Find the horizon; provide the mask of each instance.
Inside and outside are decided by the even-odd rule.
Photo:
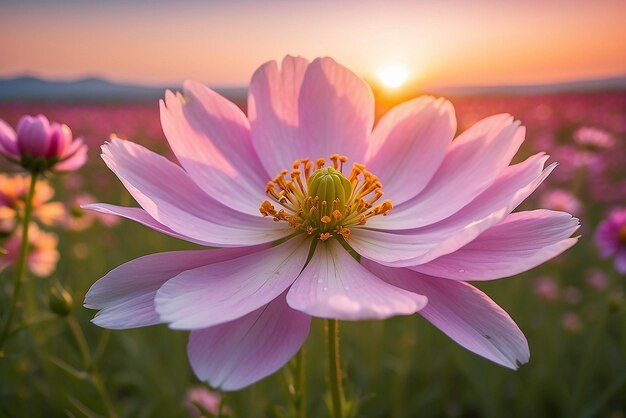
[[[120,86],[137,87],[149,89],[167,88],[178,88],[182,86],[182,82],[178,85],[162,83],[149,83],[119,81],[115,79],[95,74],[87,74],[79,76],[66,78],[62,77],[55,78],[51,77],[40,76],[34,73],[23,73],[14,75],[4,76],[0,75],[0,81],[8,82],[23,79],[30,79],[50,83],[71,83],[83,81],[101,81]],[[626,81],[626,73],[611,75],[592,78],[580,78],[559,80],[550,82],[522,83],[498,84],[461,84],[439,85],[420,85],[418,89],[440,89],[489,88],[506,88],[554,86],[592,82]],[[243,83],[239,84],[207,84],[209,87],[219,89],[248,89],[248,83]],[[373,80],[377,88],[383,88],[378,80]],[[371,80],[365,79],[366,81],[371,82]]]
[[[149,4],[146,0],[104,4],[91,0],[79,2],[63,0],[51,4],[37,0],[22,1],[8,0],[1,3],[0,33],[12,34],[0,37],[0,52],[4,58],[0,66],[0,78],[12,78],[26,74],[44,79],[65,80],[95,77],[117,83],[147,86],[180,85],[184,79],[195,79],[213,86],[245,86],[256,68],[269,59],[280,60],[286,53],[299,54],[308,59],[328,54],[368,81],[380,84],[379,74],[383,66],[400,65],[407,69],[405,88],[473,86],[533,85],[610,78],[626,75],[626,30],[619,17],[626,14],[626,3],[613,0],[592,3],[581,1],[569,2],[567,9],[551,4],[529,6],[523,1],[514,1],[493,5],[486,0],[470,5],[458,0],[443,4],[413,4],[408,1],[397,1],[384,6],[372,1],[360,3],[358,9],[325,1],[315,4],[296,4],[273,0],[261,6],[248,0],[233,4],[223,1]]]

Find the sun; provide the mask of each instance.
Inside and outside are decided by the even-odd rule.
[[[408,70],[406,66],[400,63],[389,63],[379,68],[377,72],[378,78],[383,85],[391,89],[395,89],[405,84],[408,79],[409,74]]]

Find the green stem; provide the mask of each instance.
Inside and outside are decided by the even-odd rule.
[[[296,405],[298,418],[307,418],[307,407],[306,384],[306,373],[305,350],[304,345],[299,351],[296,358],[297,366],[295,384],[296,382],[296,391],[297,401]]]
[[[223,418],[224,416],[224,408],[225,402],[224,397],[225,399],[224,393],[220,392],[219,395],[219,403],[218,405],[216,418]]]
[[[344,398],[341,367],[340,363],[339,340],[339,320],[326,319],[325,326],[328,353],[329,369],[329,378],[332,404],[333,418],[343,418],[344,402]]]
[[[594,363],[598,360],[597,355],[598,351],[597,348],[601,340],[606,327],[607,318],[609,313],[606,306],[602,306],[598,320],[594,325],[593,333],[582,358],[580,364],[571,395],[569,409],[569,416],[573,417],[578,414],[577,410],[580,402],[583,395],[583,391],[587,386],[590,379],[590,373],[592,372]]]
[[[38,173],[34,172],[31,175],[31,180],[29,190],[25,202],[24,215],[22,219],[22,237],[18,262],[15,270],[13,292],[10,302],[9,308],[4,325],[0,334],[0,350],[1,350],[10,332],[11,326],[15,312],[20,291],[26,268],[26,264],[29,246],[28,238],[29,226],[32,213],[32,202],[35,191]]]
[[[97,369],[94,369],[91,373],[91,377],[92,381],[105,407],[109,418],[117,418],[117,413],[116,413],[105,386],[99,373]]]
[[[80,326],[77,320],[72,316],[68,316],[67,321],[68,325],[76,342],[83,362],[83,366],[88,372],[92,365],[91,355],[89,349],[88,344]]]
[[[102,379],[96,366],[95,362],[92,358],[86,338],[78,321],[72,316],[67,317],[67,323],[76,342],[86,371],[90,375],[91,381],[96,389],[107,412],[107,416],[111,418],[116,418],[117,414],[114,408]]]

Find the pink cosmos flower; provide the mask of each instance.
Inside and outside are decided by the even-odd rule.
[[[220,407],[221,397],[218,393],[213,392],[204,387],[193,387],[187,390],[184,401],[184,408],[188,411],[190,416],[194,418],[209,418],[201,412],[205,411],[211,414],[211,416],[218,416]],[[223,416],[230,416],[232,411],[230,407],[226,406],[222,406],[222,412]]]
[[[89,228],[97,221],[108,227],[112,227],[118,224],[120,220],[120,218],[116,216],[98,212],[86,211],[81,207],[96,202],[94,196],[87,194],[81,194],[74,197],[69,200],[69,210],[63,220],[64,226],[70,230],[75,231],[83,231]]]
[[[595,236],[595,240],[600,249],[600,255],[605,258],[614,257],[614,264],[616,269],[621,273],[626,274],[626,208],[615,208],[609,215],[609,216],[598,225]]]
[[[580,127],[573,135],[574,141],[582,148],[592,151],[599,151],[613,146],[615,142],[614,138],[607,132],[599,128],[591,127]]]
[[[609,281],[606,275],[602,270],[595,268],[590,268],[586,273],[585,280],[588,285],[595,289],[599,291],[606,289]]]
[[[73,140],[70,128],[66,124],[50,123],[46,117],[42,115],[35,116],[23,116],[18,123],[16,132],[0,118],[0,154],[2,154],[12,162],[20,165],[28,171],[41,172],[52,169],[56,171],[72,171],[78,169],[85,163],[87,156],[87,147],[80,138]]]
[[[535,294],[546,301],[551,302],[558,300],[560,293],[560,289],[558,283],[553,279],[549,277],[541,277],[535,281],[534,288]]]
[[[540,205],[547,208],[555,210],[563,211],[577,215],[582,211],[582,203],[569,191],[561,189],[555,189],[550,191],[543,193],[540,199]]]
[[[571,333],[577,333],[581,331],[582,327],[582,322],[578,314],[574,312],[569,311],[563,315],[561,320],[561,324],[564,330]]]
[[[509,164],[524,139],[525,129],[509,115],[497,115],[482,120],[455,139],[456,118],[450,102],[426,96],[396,106],[374,126],[374,99],[368,84],[328,57],[312,61],[286,56],[281,65],[272,61],[261,66],[252,77],[248,94],[248,118],[236,106],[200,83],[186,82],[182,93],[167,92],[161,107],[161,124],[179,165],[136,144],[115,138],[103,146],[103,159],[139,203],[139,208],[92,204],[88,208],[129,218],[170,236],[221,249],[164,253],[145,256],[116,268],[93,285],[86,296],[85,307],[101,310],[92,321],[105,328],[122,329],[167,322],[172,329],[191,330],[187,354],[198,378],[226,391],[242,388],[276,371],[298,351],[308,335],[311,317],[364,320],[419,313],[463,347],[511,369],[529,360],[526,338],[506,312],[468,281],[497,279],[526,271],[574,245],[578,220],[565,213],[545,210],[511,213],[550,173],[554,165],[544,168],[547,156],[539,153],[516,165]]]
[[[60,257],[57,247],[58,243],[58,239],[56,235],[51,233],[45,232],[39,229],[35,223],[30,224],[28,238],[30,248],[27,258],[27,265],[30,272],[37,277],[46,277],[53,273]],[[17,230],[7,241],[3,246],[7,254],[0,254],[0,271],[8,266],[17,264],[22,238],[21,230]]]

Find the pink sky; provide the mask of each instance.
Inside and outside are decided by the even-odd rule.
[[[180,1],[162,2],[142,0],[108,2],[59,0],[54,2],[5,0],[0,5],[0,77],[28,74],[63,79],[95,75],[118,81],[148,84],[177,84],[188,77],[214,85],[245,85],[255,68],[268,59],[278,59],[288,53],[311,57],[330,55],[364,77],[373,78],[379,67],[389,62],[403,63],[408,68],[412,82],[418,85],[501,84],[539,83],[626,74],[626,1],[599,0],[594,2],[466,1],[414,2],[301,2],[282,0],[258,1]]]

